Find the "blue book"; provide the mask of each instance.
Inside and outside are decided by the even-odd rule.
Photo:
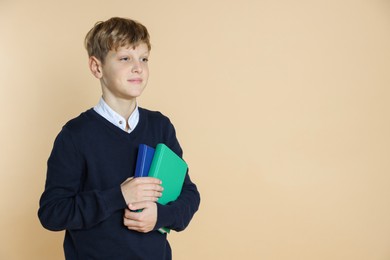
[[[137,158],[136,167],[134,177],[146,177],[148,176],[150,167],[154,156],[155,150],[155,149],[151,147],[144,144],[140,144],[139,146]]]

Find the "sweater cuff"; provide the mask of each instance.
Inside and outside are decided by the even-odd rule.
[[[102,195],[104,199],[106,208],[109,212],[113,212],[117,210],[123,209],[127,207],[126,202],[122,194],[122,192],[120,186],[119,186],[106,190],[101,193],[103,193]]]
[[[157,203],[157,220],[154,230],[157,230],[163,227],[169,228],[172,225],[173,221],[173,216],[169,205],[164,205]]]

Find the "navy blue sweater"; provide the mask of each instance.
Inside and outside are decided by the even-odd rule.
[[[126,203],[121,192],[120,184],[134,174],[138,145],[142,143],[154,147],[159,143],[164,143],[180,156],[182,156],[182,150],[177,140],[175,130],[169,119],[160,113],[140,108],[140,119],[138,125],[130,134],[118,128],[99,115],[92,109],[88,110],[66,124],[56,138],[48,163],[47,176],[45,190],[41,197],[38,215],[43,227],[54,231],[65,230],[64,248],[66,259],[108,259],[112,260],[131,259],[171,259],[171,250],[165,234],[156,231],[163,226],[178,231],[184,230],[199,207],[200,198],[196,185],[191,181],[187,173],[181,194],[177,200],[167,205],[157,204],[158,214],[157,222],[153,231],[146,233],[141,233],[129,230],[123,224],[123,216]]]

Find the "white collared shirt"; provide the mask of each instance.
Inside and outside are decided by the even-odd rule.
[[[139,113],[138,104],[136,104],[136,106],[134,110],[130,116],[128,120],[129,129],[127,131],[126,128],[126,119],[124,118],[116,112],[111,108],[108,105],[103,99],[102,97],[101,97],[98,104],[94,107],[94,110],[100,115],[110,122],[124,131],[130,133],[134,130],[137,125],[139,121]]]

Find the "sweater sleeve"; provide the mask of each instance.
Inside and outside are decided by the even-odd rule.
[[[187,227],[196,211],[198,210],[200,202],[200,195],[198,191],[197,187],[191,180],[187,170],[187,172],[181,192],[178,199],[165,205],[157,204],[158,208],[158,217],[157,222],[154,229],[156,230],[160,228],[165,227],[177,231],[182,231]],[[166,144],[170,148],[181,157],[183,156],[182,150],[178,141],[176,137],[176,133],[173,125],[169,122],[168,126]]]
[[[67,229],[83,229],[91,227],[99,223],[107,218],[114,212],[120,209],[124,209],[126,204],[121,192],[120,186],[101,191],[95,190],[80,192],[82,184],[82,180],[85,176],[86,166],[85,160],[78,150],[73,140],[70,132],[65,126],[55,140],[52,152],[48,160],[47,174],[45,188],[40,200],[40,207],[38,211],[38,215],[41,222],[44,227],[50,230],[57,231]]]

